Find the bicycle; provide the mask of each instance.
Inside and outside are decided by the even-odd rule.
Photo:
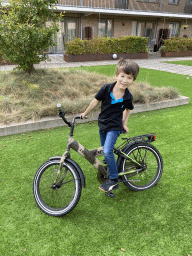
[[[59,115],[70,128],[70,131],[66,149],[63,156],[56,156],[49,158],[49,160],[42,164],[35,175],[33,185],[33,191],[35,200],[40,209],[45,213],[52,216],[62,216],[67,214],[73,210],[79,201],[81,195],[82,187],[85,188],[85,177],[83,172],[79,165],[74,160],[70,158],[70,149],[73,149],[86,159],[98,170],[97,177],[100,183],[104,182],[108,177],[108,171],[107,166],[99,161],[97,157],[103,155],[103,147],[91,150],[87,149],[73,138],[73,134],[76,120],[81,118],[81,116],[75,116],[71,122],[68,122],[62,109],[60,104],[57,104]],[[123,182],[128,188],[134,191],[140,191],[151,188],[159,182],[163,171],[163,162],[160,152],[150,143],[156,140],[156,133],[152,133],[129,138],[122,138],[123,142],[120,146],[114,148],[114,152],[117,156],[117,162],[119,182]],[[110,197],[116,196],[111,191],[105,194]]]

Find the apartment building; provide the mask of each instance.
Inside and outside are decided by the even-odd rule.
[[[61,29],[55,39],[57,43],[57,46],[50,50],[56,52],[64,52],[64,43],[78,37],[82,39],[91,39],[94,37],[100,36],[117,37],[134,35],[148,37],[148,46],[150,51],[157,51],[162,44],[163,40],[175,36],[183,37],[188,37],[192,38],[192,0],[59,0],[57,7],[57,12],[63,12],[63,19],[61,22]]]
[[[50,49],[50,52],[63,52],[65,48],[65,42],[70,41],[78,37],[82,39],[91,39],[100,36],[117,37],[134,35],[148,37],[148,47],[150,51],[157,51],[161,45],[164,39],[176,36],[183,37],[188,37],[192,38],[192,0],[59,0],[54,11],[63,14],[63,18],[60,24],[60,31],[55,37],[55,41],[57,46]]]

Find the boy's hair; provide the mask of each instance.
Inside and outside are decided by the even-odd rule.
[[[131,75],[133,76],[134,80],[135,81],[139,72],[139,68],[138,64],[131,60],[128,60],[120,59],[118,62],[116,70],[116,75],[119,75],[120,72],[123,72],[128,75],[132,74]]]

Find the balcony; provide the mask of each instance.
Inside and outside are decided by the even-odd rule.
[[[110,9],[124,9],[124,10],[128,9],[129,1],[130,0],[59,0],[58,3],[58,5],[69,7],[87,8],[93,8]]]
[[[187,13],[178,13],[170,12],[172,13],[167,12],[163,12],[159,10],[155,11],[145,10],[135,10],[131,4],[131,1],[127,0],[58,0],[58,3],[56,7],[58,11],[63,11],[73,13],[82,13],[85,15],[89,15],[93,13],[98,14],[124,15],[126,16],[145,17],[166,18],[183,19],[187,19],[191,20],[192,19],[192,15]]]

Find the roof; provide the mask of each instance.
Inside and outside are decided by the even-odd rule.
[[[113,9],[96,8],[82,7],[72,7],[70,6],[56,5],[57,11],[62,11],[76,13],[83,13],[87,15],[90,14],[107,14],[116,15],[141,17],[148,17],[163,18],[167,18],[186,19],[192,19],[192,14],[178,13],[159,12],[145,11],[133,10]]]

